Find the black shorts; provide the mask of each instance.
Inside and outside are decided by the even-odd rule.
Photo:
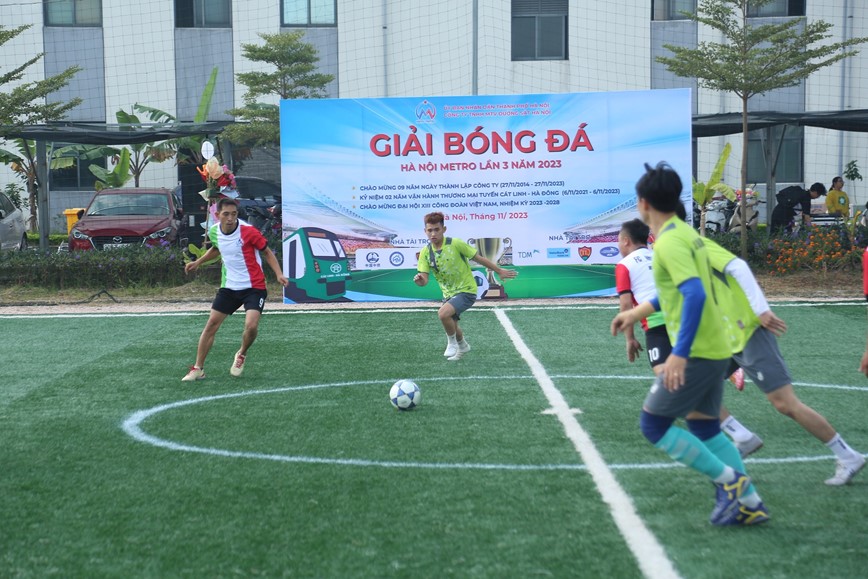
[[[236,311],[243,305],[245,310],[256,310],[262,313],[267,295],[267,290],[257,289],[234,290],[226,288],[220,288],[217,293],[212,303],[212,309],[225,314],[230,315]]]
[[[661,325],[649,329],[645,332],[646,340],[646,350],[649,361],[652,368],[665,362],[672,350],[670,340],[665,325]]]

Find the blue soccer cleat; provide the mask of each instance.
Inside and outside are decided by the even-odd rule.
[[[745,505],[741,504],[735,509],[729,511],[727,515],[715,521],[713,521],[715,525],[722,526],[731,526],[738,525],[747,526],[760,524],[770,520],[770,515],[761,501],[756,508],[752,508]]]
[[[727,483],[715,483],[716,491],[716,504],[710,516],[710,523],[719,525],[718,521],[724,519],[729,518],[733,512],[738,510],[739,506],[738,499],[742,497],[750,485],[750,477],[742,473],[736,471],[733,479]]]

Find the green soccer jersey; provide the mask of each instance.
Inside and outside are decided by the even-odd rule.
[[[681,321],[684,298],[678,288],[683,282],[693,278],[699,278],[705,291],[706,297],[697,331],[689,353],[690,357],[718,360],[731,357],[733,351],[729,341],[725,336],[725,330],[715,298],[712,283],[712,273],[707,251],[702,239],[692,227],[677,217],[673,217],[664,224],[654,243],[653,271],[659,299],[671,343],[676,347]]]
[[[419,272],[432,273],[440,286],[444,299],[448,299],[460,293],[477,293],[477,285],[470,266],[468,260],[476,256],[477,250],[459,238],[445,238],[440,250],[434,250],[434,259],[435,267],[431,268],[430,244],[424,247],[420,253],[417,268]]]
[[[761,324],[759,319],[753,310],[743,289],[733,277],[725,273],[725,268],[736,256],[712,240],[706,239],[704,241],[714,275],[713,284],[727,335],[730,340],[734,354],[743,351],[746,344],[755,331]]]

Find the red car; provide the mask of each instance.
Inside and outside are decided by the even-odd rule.
[[[70,251],[119,248],[127,246],[187,246],[188,238],[181,202],[180,192],[161,188],[134,188],[130,189],[105,189],[96,193],[81,217],[72,227],[68,242]]]

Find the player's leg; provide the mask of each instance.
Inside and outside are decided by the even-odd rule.
[[[198,380],[205,377],[204,364],[208,354],[214,342],[216,334],[225,319],[240,306],[240,302],[234,295],[232,291],[220,287],[213,301],[208,319],[198,341],[196,361],[182,381]]]
[[[750,368],[742,364],[752,379],[764,393],[778,412],[791,418],[833,451],[838,459],[835,476],[825,482],[834,486],[846,484],[866,465],[865,457],[851,448],[835,430],[825,417],[801,401],[795,393],[787,366],[780,352],[775,336],[764,328],[759,328],[750,339],[743,353],[745,362]]]
[[[642,432],[652,443],[675,460],[708,476],[716,484],[717,502],[710,521],[715,524],[754,524],[768,519],[767,512],[755,510],[762,504],[748,477],[725,462],[714,450],[728,445],[732,450],[728,455],[723,453],[734,464],[740,464],[738,453],[727,438],[721,433],[718,419],[726,361],[699,360],[690,359],[687,366],[684,386],[673,393],[663,388],[660,376],[646,398],[641,421]],[[689,431],[673,425],[674,416],[688,416]],[[750,515],[741,514],[742,500],[748,500],[753,506],[745,506]]]
[[[457,315],[454,307],[448,300],[440,306],[438,313],[438,317],[443,327],[447,337],[447,347],[444,352],[444,356],[449,357],[453,355],[457,352],[457,334],[460,329],[458,325]],[[461,337],[463,338],[463,331]]]
[[[460,315],[468,309],[475,303],[476,295],[468,293],[460,293],[450,298],[440,309],[439,314],[442,323],[447,334],[447,348],[443,354],[451,361],[457,361],[471,349],[469,344],[466,340],[463,332],[459,325]],[[454,332],[450,332],[450,328],[454,328]]]
[[[761,438],[743,425],[742,423],[731,414],[726,406],[722,404],[721,406],[720,421],[721,427],[724,432],[731,437],[742,458],[744,458],[762,448],[763,442]],[[741,369],[736,361],[732,360],[726,372],[732,382],[733,374]],[[743,374],[742,376],[742,387],[743,385]]]
[[[230,372],[234,376],[239,376],[243,373],[246,360],[247,352],[257,338],[259,325],[267,294],[264,290],[251,289],[244,292],[241,297],[245,310],[245,324],[242,334],[241,347],[234,357]]]
[[[705,475],[717,484],[728,485],[733,495],[727,507],[733,508],[735,503],[748,487],[749,479],[723,462],[694,434],[673,424],[676,417],[690,415],[711,388],[715,388],[714,381],[718,382],[717,388],[721,390],[725,361],[707,361],[711,366],[697,365],[695,360],[688,360],[684,385],[678,391],[670,392],[662,384],[662,376],[657,377],[644,402],[640,423],[641,432],[653,445],[667,454],[673,459]],[[715,415],[704,416],[706,422],[719,426]],[[692,415],[698,419],[701,415]]]
[[[778,412],[791,418],[828,447],[835,454],[837,459],[836,470],[834,476],[826,480],[826,484],[833,486],[841,486],[847,484],[865,467],[866,461],[865,457],[850,447],[823,415],[804,403],[797,397],[791,383],[766,394],[768,398]]]
[[[201,379],[205,377],[204,366],[205,361],[210,350],[213,345],[217,331],[227,316],[228,315],[219,311],[212,309],[198,341],[197,349],[196,361],[181,381],[191,381]]]

